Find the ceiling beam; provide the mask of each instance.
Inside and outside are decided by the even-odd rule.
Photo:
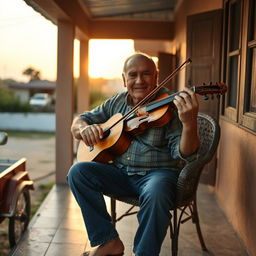
[[[77,26],[87,35],[89,34],[90,26],[90,20],[86,13],[87,12],[84,12],[80,5],[78,1],[62,0],[54,0],[54,2],[58,4],[58,5],[71,19],[74,25]]]
[[[89,37],[93,39],[137,39],[160,40],[172,40],[174,33],[174,26],[173,22],[155,21],[149,21],[127,20],[91,20],[90,25],[90,30]]]

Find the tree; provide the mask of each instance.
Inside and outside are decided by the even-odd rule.
[[[39,80],[41,75],[40,76],[40,71],[36,70],[32,67],[28,67],[28,68],[24,70],[22,74],[27,76],[30,77],[30,81],[35,80]]]

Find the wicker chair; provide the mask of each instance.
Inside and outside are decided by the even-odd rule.
[[[196,226],[196,228],[202,250],[207,251],[207,249],[202,234],[199,221],[196,199],[196,193],[200,176],[204,166],[211,160],[217,148],[220,136],[220,128],[218,124],[214,119],[207,115],[199,112],[198,117],[198,125],[200,140],[199,156],[197,160],[192,161],[183,168],[179,176],[177,186],[177,193],[176,206],[174,209],[170,209],[173,213],[170,222],[170,235],[172,243],[172,256],[176,256],[178,253],[178,240],[180,225],[191,219]],[[111,199],[111,213],[113,224],[125,217],[137,213],[137,211],[131,211],[135,206],[139,206],[138,198],[124,197],[119,197],[108,195]],[[124,214],[117,218],[116,213],[116,200],[118,200],[126,203],[132,205]]]

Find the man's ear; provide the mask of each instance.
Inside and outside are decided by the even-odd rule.
[[[157,85],[158,83],[158,79],[159,75],[158,77],[159,73],[157,69],[155,76],[155,81]]]
[[[125,88],[126,86],[126,82],[124,73],[122,73],[122,77],[124,85]]]

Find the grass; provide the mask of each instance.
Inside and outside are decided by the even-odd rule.
[[[0,248],[0,256],[3,256],[8,255],[9,251],[8,234],[8,221],[6,218],[0,225],[0,245],[1,243]]]
[[[35,139],[45,139],[50,138],[56,135],[55,134],[54,132],[43,132],[27,131],[17,131],[9,130],[11,131],[6,131],[9,137],[22,138]]]
[[[36,193],[34,192],[36,194],[34,198],[31,201],[31,214],[30,218],[32,218],[43,201],[55,183],[53,182],[46,184],[42,184],[38,186]],[[10,220],[6,219],[0,224],[0,256],[7,256],[9,253],[10,252],[8,239],[8,225],[9,221]],[[33,192],[32,190],[31,195]]]

